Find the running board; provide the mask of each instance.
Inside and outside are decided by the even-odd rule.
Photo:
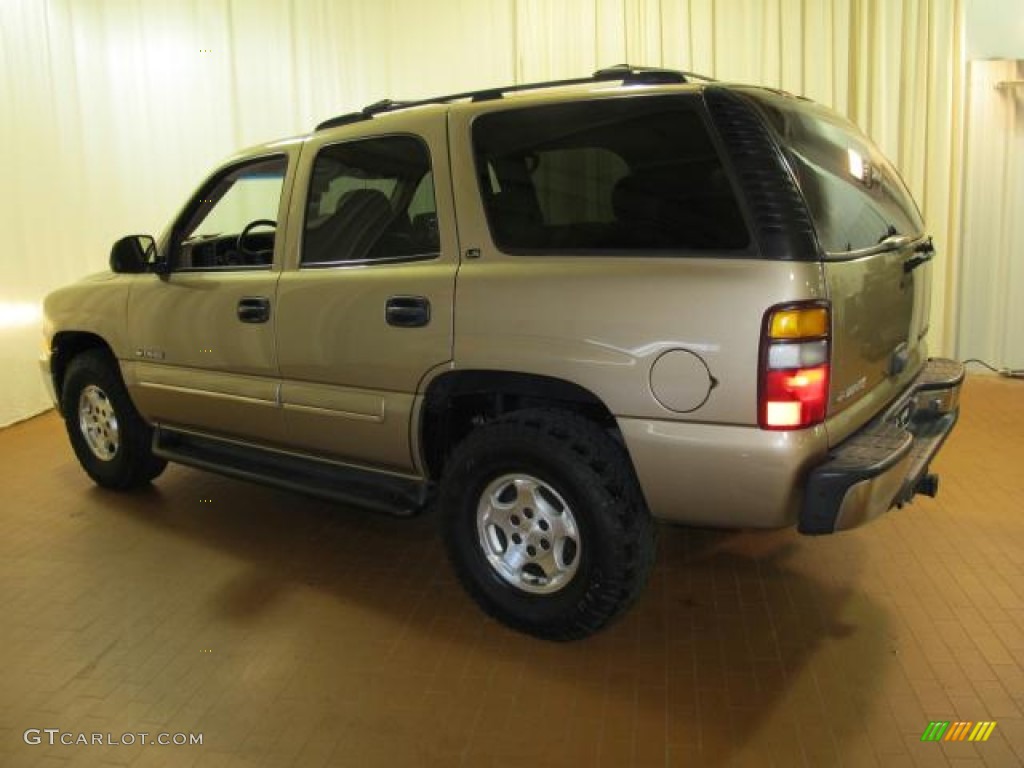
[[[333,501],[362,507],[397,516],[411,516],[422,510],[429,498],[430,484],[416,479],[324,461],[158,426],[154,431],[153,453],[167,460],[241,479],[274,486]]]

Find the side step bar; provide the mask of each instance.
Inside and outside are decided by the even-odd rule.
[[[341,503],[354,505],[397,516],[411,516],[421,511],[429,499],[431,487],[429,482],[382,472],[372,471],[283,452],[275,451],[162,426],[154,429],[153,452],[166,460],[241,479],[283,488]]]

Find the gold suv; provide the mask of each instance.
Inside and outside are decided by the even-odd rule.
[[[513,86],[410,102],[384,101],[327,121],[308,135],[259,146],[232,157],[203,181],[160,237],[126,236],[111,249],[111,270],[54,293],[46,301],[46,375],[81,465],[102,486],[124,490],[148,483],[170,460],[402,515],[436,505],[449,556],[461,581],[485,610],[511,626],[542,637],[565,639],[586,636],[622,612],[641,591],[654,557],[655,519],[702,526],[769,528],[796,525],[808,535],[847,530],[938,486],[928,466],[956,421],[963,366],[926,356],[932,246],[917,207],[895,169],[851,122],[807,100],[760,88],[722,84],[682,72],[619,66],[576,80]]]

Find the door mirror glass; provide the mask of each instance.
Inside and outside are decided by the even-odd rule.
[[[146,272],[149,264],[155,260],[156,252],[156,246],[154,238],[148,235],[132,235],[117,240],[112,247],[110,257],[110,269],[116,273],[141,273]]]

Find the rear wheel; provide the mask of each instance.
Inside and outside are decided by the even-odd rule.
[[[162,472],[166,465],[165,461],[153,455],[151,448],[152,431],[137,412],[128,395],[114,360],[102,350],[89,350],[75,357],[69,365],[62,389],[61,406],[71,444],[82,467],[97,484],[111,489],[124,490],[145,485]]]
[[[452,563],[465,588],[488,613],[512,627],[545,639],[575,639],[591,634],[619,615],[635,600],[646,581],[654,555],[654,526],[644,504],[626,452],[596,424],[574,413],[550,410],[532,410],[513,413],[473,431],[456,449],[447,464],[439,498],[445,540]]]

